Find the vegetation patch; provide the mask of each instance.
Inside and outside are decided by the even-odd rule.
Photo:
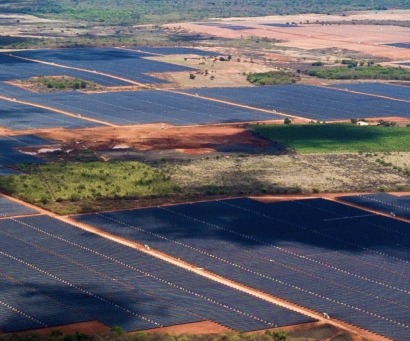
[[[22,165],[18,168],[27,174],[11,176],[0,177],[0,189],[7,193],[36,204],[46,204],[50,202],[61,202],[68,201],[75,202],[85,200],[94,200],[114,198],[134,198],[158,196],[165,196],[178,190],[176,186],[157,169],[139,162],[115,162],[111,163],[101,162],[89,162],[87,163],[57,163],[38,165]]]
[[[266,85],[276,85],[291,84],[296,82],[301,79],[299,76],[291,72],[283,71],[268,71],[270,72],[256,73],[252,73],[247,76],[247,80],[253,84],[261,86]]]
[[[277,141],[300,153],[335,153],[358,152],[387,152],[410,151],[410,127],[360,126],[350,124],[320,124],[298,125],[289,124],[287,125],[258,125],[252,126],[253,131],[260,135],[273,141]]]
[[[410,81],[410,71],[406,69],[398,67],[386,67],[377,65],[375,66],[370,65],[368,66],[359,66],[355,67],[356,63],[348,63],[347,66],[315,68],[311,68],[306,71],[306,74],[320,78],[329,79],[369,79],[392,80],[399,80]]]
[[[54,91],[81,90],[87,91],[95,90],[103,88],[95,83],[76,78],[65,76],[39,76],[37,77],[33,77],[29,79],[24,81],[18,82],[18,84],[33,91],[39,92]]]

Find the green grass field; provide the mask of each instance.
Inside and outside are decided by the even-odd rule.
[[[115,198],[129,198],[150,197],[159,195],[164,196],[176,191],[177,187],[158,170],[139,162],[89,162],[85,163],[52,163],[44,165],[24,166],[19,168],[28,174],[0,177],[0,189],[7,193],[28,201],[34,203],[46,204],[50,202],[93,200]]]
[[[258,134],[273,141],[279,142],[300,153],[335,153],[358,152],[406,152],[410,151],[410,127],[404,127],[364,126],[359,126],[351,124],[320,124],[298,125],[289,124],[291,125],[258,125],[252,126],[252,130]]]

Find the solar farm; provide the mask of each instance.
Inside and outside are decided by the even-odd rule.
[[[371,82],[325,83],[320,81],[274,86],[195,86],[198,79],[205,76],[205,63],[240,63],[227,49],[214,52],[211,48],[124,46],[99,48],[31,49],[0,53],[0,180],[21,181],[21,188],[30,186],[21,179],[32,177],[37,163],[51,169],[49,162],[62,162],[65,171],[76,174],[72,164],[91,164],[98,157],[104,169],[97,174],[83,170],[80,178],[94,177],[97,187],[71,180],[79,192],[66,197],[54,195],[66,186],[67,176],[58,173],[59,189],[54,189],[44,170],[36,173],[49,196],[31,202],[46,210],[36,210],[20,201],[23,197],[2,188],[4,196],[0,195],[0,333],[11,333],[96,322],[108,327],[118,326],[127,332],[144,331],[209,322],[230,331],[247,332],[321,325],[329,323],[345,332],[400,341],[410,340],[409,196],[393,196],[388,193],[320,196],[320,184],[309,192],[310,199],[301,199],[303,190],[280,179],[274,183],[277,193],[290,195],[277,201],[267,196],[266,178],[253,168],[246,169],[242,160],[251,155],[266,157],[269,174],[274,177],[281,155],[289,158],[285,176],[293,173],[292,164],[298,162],[309,168],[309,159],[298,160],[299,152],[282,143],[254,134],[248,126],[286,123],[288,118],[302,124],[353,120],[394,118],[404,127],[410,120],[410,88],[403,85]],[[247,198],[248,192],[230,192],[206,176],[206,200],[177,183],[178,173],[166,173],[173,167],[203,162],[204,168],[233,159],[232,170],[221,171],[220,178],[229,177],[232,184],[244,168],[250,184],[255,183],[262,200]],[[170,183],[170,193],[131,197],[127,184],[122,197],[104,162],[145,162],[154,176]],[[26,88],[18,82],[39,76],[56,78],[65,76],[99,84],[98,90],[37,91]],[[376,175],[379,170],[391,172],[394,186],[405,188],[409,184],[403,169],[390,169],[373,161],[373,151],[361,159]],[[256,27],[214,22],[203,25],[240,33]],[[340,181],[341,158],[322,161],[336,164],[336,171],[321,175],[321,167],[315,171],[328,181]],[[141,179],[136,177],[128,186],[155,186],[152,174],[141,170]],[[90,208],[91,195],[80,199],[74,195],[86,189],[105,205]],[[265,30],[304,26],[264,21]],[[137,172],[135,165],[118,174],[124,182]],[[50,156],[40,155],[39,148],[54,146],[58,152]],[[218,80],[222,72],[217,68],[206,71]],[[189,86],[171,82],[182,74]],[[238,69],[230,76],[244,78],[248,72]],[[186,168],[185,173],[196,181],[199,173]],[[254,61],[239,61],[253,70]],[[132,144],[137,137],[142,140],[139,148]],[[345,152],[347,161],[358,155]],[[177,63],[166,62],[167,58],[179,58]],[[65,204],[73,211],[59,211]],[[85,155],[84,160],[76,154],[79,149]],[[221,135],[217,129],[232,129]],[[214,135],[223,142],[212,143]],[[156,157],[143,159],[150,153]]]
[[[305,200],[268,204],[248,199],[233,199],[164,207],[76,216],[78,220],[113,234],[144,244],[220,275],[226,276],[246,285],[310,308],[318,312],[325,311],[333,317],[398,340],[408,340],[410,323],[408,313],[407,283],[408,265],[408,223],[397,221],[322,199]]]
[[[133,331],[210,320],[235,330],[250,331],[291,324],[311,322],[310,318],[237,291],[166,263],[153,257],[84,231],[52,218],[43,215],[0,220],[0,258],[1,293],[0,298],[0,331],[11,332],[97,320],[108,325],[116,325],[127,331]],[[6,204],[11,213],[13,208]]]

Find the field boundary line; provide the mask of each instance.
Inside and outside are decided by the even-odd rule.
[[[49,111],[67,116],[75,118],[82,120],[100,124],[107,126],[113,127],[117,127],[117,125],[104,121],[99,120],[97,119],[89,118],[89,117],[73,113],[52,107],[47,106],[30,102],[20,100],[0,95],[0,99],[15,103],[26,105],[33,107],[35,107]]]
[[[273,115],[277,115],[282,116],[285,118],[291,118],[298,119],[309,120],[308,118],[289,114],[282,113],[275,110],[270,110],[256,107],[247,105],[241,104],[234,102],[223,100],[211,97],[203,96],[187,93],[175,90],[169,89],[158,89],[158,91],[162,91],[172,93],[183,95],[191,97],[198,98],[202,99],[219,103],[227,104],[229,105],[243,108],[262,112],[267,113]]]

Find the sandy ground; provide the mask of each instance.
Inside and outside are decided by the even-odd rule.
[[[241,125],[227,125],[180,127],[158,124],[151,125],[122,127],[85,128],[72,130],[68,129],[58,129],[42,130],[40,134],[44,138],[53,140],[66,145],[66,148],[72,148],[78,145],[83,146],[90,149],[103,150],[119,148],[133,148],[144,151],[153,150],[162,150],[177,149],[191,151],[195,149],[210,151],[216,150],[219,146],[240,145],[251,145],[257,147],[266,147],[271,144],[266,140],[255,137]]]
[[[410,59],[410,49],[402,49],[381,45],[389,43],[410,41],[410,27],[367,25],[328,25],[316,24],[316,22],[327,21],[376,20],[389,20],[408,21],[410,17],[410,11],[388,11],[376,12],[364,12],[352,13],[345,15],[323,15],[309,14],[289,16],[274,16],[255,18],[236,18],[224,19],[223,23],[246,26],[250,29],[240,30],[234,30],[212,26],[200,25],[193,23],[183,23],[164,25],[171,29],[176,26],[191,32],[206,34],[227,38],[242,39],[256,36],[286,41],[277,45],[281,46],[302,49],[324,49],[335,48],[356,51],[362,54],[402,61]],[[300,27],[275,27],[263,25],[267,23],[280,23],[284,24],[289,22],[302,23]]]
[[[197,334],[195,335],[214,333],[218,334],[233,331],[230,329],[222,326],[214,322],[210,321],[205,321],[201,322],[193,323],[167,327],[151,329],[145,332],[152,333],[157,333],[166,334],[164,333],[173,334]]]

